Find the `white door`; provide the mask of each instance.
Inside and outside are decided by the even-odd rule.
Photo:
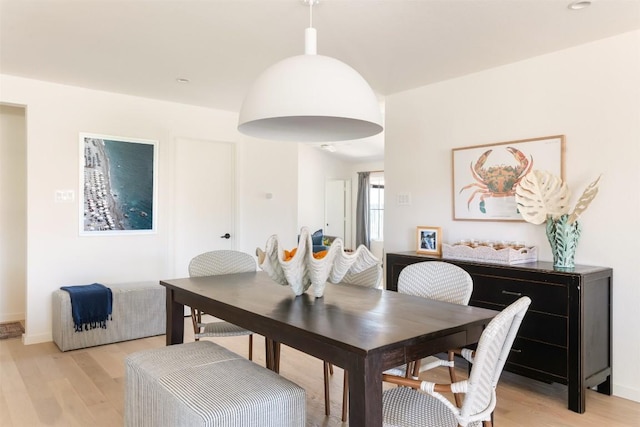
[[[175,270],[178,277],[188,277],[188,264],[193,257],[201,253],[214,250],[235,248],[234,231],[234,170],[235,146],[230,143],[185,139],[178,139],[176,143],[175,158],[175,203],[174,207],[175,217]],[[228,234],[229,238],[221,237]]]
[[[344,241],[345,233],[345,218],[346,214],[345,195],[345,180],[329,180],[326,182],[325,193],[325,220],[324,235],[339,237]]]

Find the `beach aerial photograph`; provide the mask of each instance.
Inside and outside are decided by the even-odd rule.
[[[123,141],[92,136],[82,136],[84,159],[83,183],[84,207],[83,232],[88,233],[97,233],[129,231],[152,231],[154,227],[153,215],[154,201],[154,143]]]

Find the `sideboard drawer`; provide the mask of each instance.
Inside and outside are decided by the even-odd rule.
[[[567,337],[567,317],[551,315],[533,311],[526,313],[518,333],[519,337],[525,338],[566,348],[568,346]]]
[[[567,318],[563,316],[559,316],[535,311],[528,311],[524,317],[517,336],[533,340],[547,343],[562,347],[567,347]],[[479,301],[471,300],[469,305],[500,311],[505,308],[501,305]]]
[[[568,306],[568,295],[566,287],[561,285],[538,282],[520,280],[513,278],[506,278],[493,276],[479,275],[473,277],[474,283],[474,287],[471,299],[474,301],[492,303],[505,307],[513,302],[522,296],[527,296],[531,298],[532,302],[529,310],[532,310],[560,315],[567,316]]]
[[[512,363],[556,376],[560,378],[567,378],[567,352],[566,348],[556,346],[524,339],[518,337],[514,342],[508,359],[508,363]]]

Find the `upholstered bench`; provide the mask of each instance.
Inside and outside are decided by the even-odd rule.
[[[54,341],[61,351],[65,351],[152,336],[165,334],[166,328],[166,306],[165,301],[166,289],[155,282],[138,282],[107,285],[112,291],[113,301],[112,320],[108,321],[106,329],[98,328],[75,333],[72,315],[69,292],[62,290],[54,291],[52,297],[52,333]]]
[[[137,352],[130,355],[125,359],[125,427],[159,426],[184,427],[205,426],[269,427],[304,426],[306,417],[305,390],[287,379],[210,341],[199,341]]]

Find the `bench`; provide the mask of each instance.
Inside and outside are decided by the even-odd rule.
[[[112,290],[113,300],[112,320],[108,321],[106,329],[98,328],[75,333],[72,315],[70,297],[68,291],[58,290],[54,291],[52,297],[52,330],[53,340],[61,351],[66,351],[152,336],[165,334],[166,328],[166,289],[155,282],[138,282],[107,285]]]
[[[137,352],[125,357],[125,411],[124,418],[126,427],[232,426],[243,427],[293,427],[304,426],[306,417],[306,401],[305,390],[289,380],[210,341],[199,341]]]

